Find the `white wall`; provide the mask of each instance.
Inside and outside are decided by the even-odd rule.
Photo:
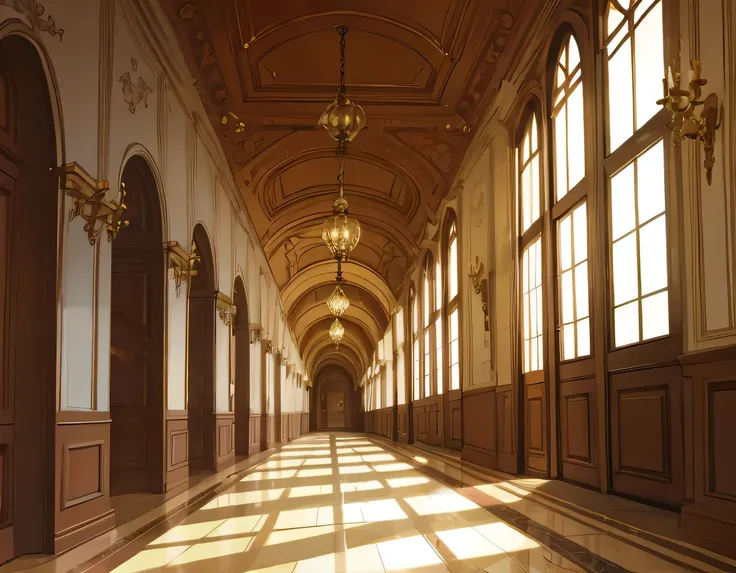
[[[280,327],[285,341],[293,339],[285,324],[277,325],[267,310],[281,304],[260,245],[252,240],[253,228],[246,214],[238,208],[236,186],[212,127],[196,118],[207,117],[172,30],[157,3],[135,3],[128,0],[44,0],[45,18],[50,16],[64,32],[63,40],[33,27],[23,14],[7,4],[0,5],[0,36],[22,32],[43,47],[41,56],[49,70],[53,105],[60,135],[60,164],[76,162],[94,178],[110,180],[110,196],[115,199],[126,160],[135,154],[145,157],[157,181],[163,217],[163,241],[177,241],[188,250],[194,225],[200,222],[208,232],[212,245],[218,290],[231,297],[237,272],[242,276],[246,287],[250,323],[267,322],[266,335]],[[111,247],[103,235],[96,247],[90,246],[81,219],[71,221],[65,216],[63,220],[60,260],[61,272],[59,337],[59,408],[67,410],[105,410],[109,408]],[[184,282],[177,292],[170,270],[166,293],[165,329],[167,409],[186,409],[187,286]],[[231,362],[230,330],[217,318],[215,382],[217,412],[228,412]],[[132,114],[125,100],[121,77],[128,72],[135,84],[140,77],[152,90],[145,102],[139,103]],[[260,411],[261,343],[251,344],[251,411]],[[301,365],[296,349],[290,346],[291,362]],[[63,212],[69,213],[74,201],[64,198]],[[287,390],[293,405],[294,388]]]

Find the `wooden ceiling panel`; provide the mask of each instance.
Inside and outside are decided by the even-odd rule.
[[[160,0],[177,32],[204,103],[243,194],[244,200],[282,295],[290,323],[297,328],[302,350],[309,350],[310,360],[331,361],[334,353],[326,334],[330,321],[325,304],[301,306],[311,292],[315,301],[334,283],[335,265],[321,241],[321,229],[337,193],[335,144],[316,122],[336,93],[339,82],[339,38],[333,27],[348,26],[345,76],[349,96],[365,108],[368,123],[349,148],[345,163],[345,188],[351,214],[361,222],[362,238],[345,270],[347,279],[360,287],[350,297],[370,292],[386,317],[393,311],[407,271],[420,253],[422,238],[436,226],[433,215],[449,192],[477,126],[499,86],[502,76],[542,0]],[[375,331],[384,321],[363,321],[367,309],[355,306],[363,315],[347,318],[357,340],[343,346],[352,368],[363,367],[375,346]]]

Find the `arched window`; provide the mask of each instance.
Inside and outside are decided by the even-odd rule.
[[[664,64],[664,21],[662,0],[610,0],[606,17],[606,48],[605,52],[608,105],[608,154],[603,165],[609,178],[609,195],[610,231],[609,240],[612,288],[613,347],[618,348],[669,335],[670,324],[668,227],[666,217],[665,146],[662,137],[666,134],[665,122],[649,122],[662,108],[656,103],[662,94],[662,79],[665,75]]]
[[[446,224],[445,239],[447,263],[446,268],[447,315],[449,351],[449,390],[460,390],[459,313],[459,294],[458,243],[457,223],[454,213],[450,213]]]
[[[539,139],[539,130],[536,114],[532,113],[526,123],[518,152],[518,183],[520,202],[521,227],[520,244],[521,259],[522,353],[522,370],[524,374],[542,371],[544,366],[543,337],[542,263],[542,230]]]
[[[578,43],[573,35],[569,35],[563,40],[555,68],[552,111],[553,131],[555,204],[552,212],[557,228],[556,238],[557,250],[556,276],[558,288],[557,327],[560,333],[558,357],[563,361],[589,355],[591,346],[590,338],[587,194],[588,187],[586,183],[585,122],[583,95],[582,65]]]
[[[397,351],[396,378],[397,378],[397,405],[404,405],[406,401],[405,359],[406,352],[405,345],[404,318],[404,309],[399,307],[394,319],[394,328],[395,344]]]

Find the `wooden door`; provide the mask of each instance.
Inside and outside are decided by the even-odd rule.
[[[213,367],[214,353],[214,324],[215,300],[214,296],[200,296],[191,294],[189,304],[188,380],[188,417],[189,465],[193,468],[212,470],[215,466],[214,429],[214,394],[213,381],[214,371]]]
[[[331,393],[327,393],[327,427],[331,429],[340,429],[345,427],[345,393]]]
[[[157,281],[153,275],[159,270],[144,259],[136,249],[128,249],[121,251],[116,249],[113,256],[111,291],[111,357],[110,380],[111,441],[111,494],[115,495],[123,493],[155,491],[154,463],[152,445],[154,438],[155,417],[162,415],[154,405],[156,399],[151,395],[156,384],[151,363],[157,351],[151,313],[152,307],[156,306],[151,296],[151,292]]]
[[[53,169],[57,164],[54,124],[46,78],[35,47],[19,36],[11,36],[0,41],[0,468],[0,563],[15,556],[30,553],[47,553],[53,551],[54,488],[54,453],[56,378],[56,339],[57,245],[59,206],[58,180]]]
[[[135,156],[126,163],[122,178],[127,190],[127,216],[131,225],[119,234],[112,246],[110,382],[111,442],[111,495],[135,492],[161,493],[164,484],[163,445],[164,420],[163,345],[164,284],[165,277],[158,194],[150,168],[142,157]]]

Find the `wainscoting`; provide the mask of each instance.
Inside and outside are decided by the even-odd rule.
[[[409,443],[409,404],[405,404],[397,406],[397,438],[400,443],[407,444]]]
[[[233,464],[235,460],[235,451],[234,444],[235,420],[234,413],[219,413],[215,415],[216,421],[215,429],[216,433],[216,472]]]
[[[175,492],[186,486],[189,475],[189,455],[188,432],[188,414],[186,410],[177,411],[169,410],[166,417],[166,482],[165,489],[166,493]]]
[[[736,558],[736,472],[736,449],[733,444],[736,437],[736,346],[689,354],[679,358],[684,377],[685,447],[686,457],[693,459],[693,465],[686,464],[686,489],[689,499],[682,508],[681,527],[705,546],[734,558]]]
[[[55,462],[55,487],[54,548],[56,553],[62,552],[115,527],[114,513],[110,503],[109,481],[110,467],[110,412],[59,412],[57,416]]]
[[[463,421],[464,439],[461,459],[492,469],[515,473],[517,466],[515,444],[515,422],[513,412],[512,385],[501,386],[476,389],[463,392]]]
[[[262,414],[251,414],[249,418],[249,456],[259,453],[262,449]]]
[[[435,395],[419,400],[413,401],[414,441],[422,442],[427,444],[441,447],[443,444],[443,395]]]

